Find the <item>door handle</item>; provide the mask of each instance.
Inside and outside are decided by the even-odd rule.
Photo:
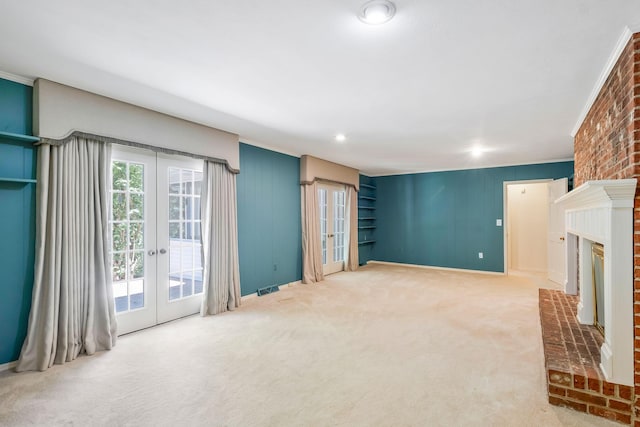
[[[560,237],[560,240],[563,241],[565,240],[565,237]]]
[[[329,234],[326,236],[330,238],[334,237],[334,234]]]
[[[156,251],[154,250],[149,250],[148,253],[149,256],[154,256],[156,253]]]
[[[160,254],[166,254],[167,251],[165,250],[167,249],[161,248],[159,251]]]

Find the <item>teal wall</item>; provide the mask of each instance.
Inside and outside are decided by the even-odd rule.
[[[375,251],[375,259],[382,261],[498,272],[502,272],[504,260],[503,228],[496,226],[496,219],[503,218],[503,181],[510,181],[570,177],[573,173],[573,161],[546,164],[480,169],[375,177],[377,188],[377,223]],[[483,260],[478,258],[479,251],[484,253]]]
[[[278,285],[300,280],[302,275],[301,211],[299,158],[282,154],[241,143],[240,148],[240,173],[237,180],[238,206],[238,230],[241,291],[242,295],[253,293],[258,289],[271,285]]]
[[[360,249],[360,262],[370,259],[397,262],[502,272],[503,254],[502,227],[495,227],[495,218],[502,218],[502,181],[568,177],[573,174],[573,162],[548,164],[369,178],[360,178],[377,187],[376,194],[375,244]],[[238,219],[240,274],[242,295],[251,294],[259,288],[301,280],[302,265],[300,209],[299,158],[240,143],[241,172],[238,177]],[[35,185],[0,182],[0,270],[4,273],[0,285],[0,364],[17,359],[26,331],[32,293],[35,232]],[[0,79],[0,131],[24,134],[31,134],[32,88]],[[0,178],[35,178],[36,150],[31,144],[0,138]],[[486,257],[482,260],[476,257],[481,250]]]
[[[32,294],[35,235],[35,185],[31,184],[0,182],[0,271],[2,275],[0,282],[0,365],[17,359],[26,333]],[[22,134],[31,134],[32,124],[32,87],[0,79],[0,131]],[[36,150],[31,143],[17,142],[0,136],[0,178],[35,178]]]

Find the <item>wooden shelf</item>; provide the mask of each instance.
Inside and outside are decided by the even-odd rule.
[[[372,244],[376,242],[375,240],[367,240],[369,241],[364,241],[358,242],[358,245],[363,245]]]
[[[359,199],[363,200],[367,200],[376,201],[376,198],[375,197],[363,196],[359,196]]]
[[[15,141],[24,142],[35,142],[39,141],[39,137],[28,135],[12,133],[8,132],[0,131],[0,139],[10,139]]]
[[[375,226],[359,226],[358,229],[374,229],[377,227]]]
[[[360,187],[371,189],[374,189],[374,191],[377,187],[371,185],[365,184],[360,184]]]
[[[37,181],[38,180],[32,179],[26,179],[12,178],[8,178],[0,177],[0,182],[19,183],[27,184],[28,183],[36,183]]]

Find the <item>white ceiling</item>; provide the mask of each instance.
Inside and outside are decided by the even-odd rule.
[[[390,22],[378,28],[361,23],[355,16],[364,0],[188,0],[153,0],[89,2],[85,0],[0,0],[0,70],[31,78],[41,77],[240,134],[241,140],[296,155],[309,154],[355,167],[371,175],[545,162],[573,158],[571,132],[624,27],[640,22],[640,5],[637,0],[395,0],[398,15]],[[480,158],[473,158],[468,151],[477,143],[488,149]],[[348,140],[340,145],[333,138],[336,133],[346,133]]]

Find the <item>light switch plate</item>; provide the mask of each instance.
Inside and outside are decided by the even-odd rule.
[[[496,226],[502,226],[502,219],[496,219]]]

